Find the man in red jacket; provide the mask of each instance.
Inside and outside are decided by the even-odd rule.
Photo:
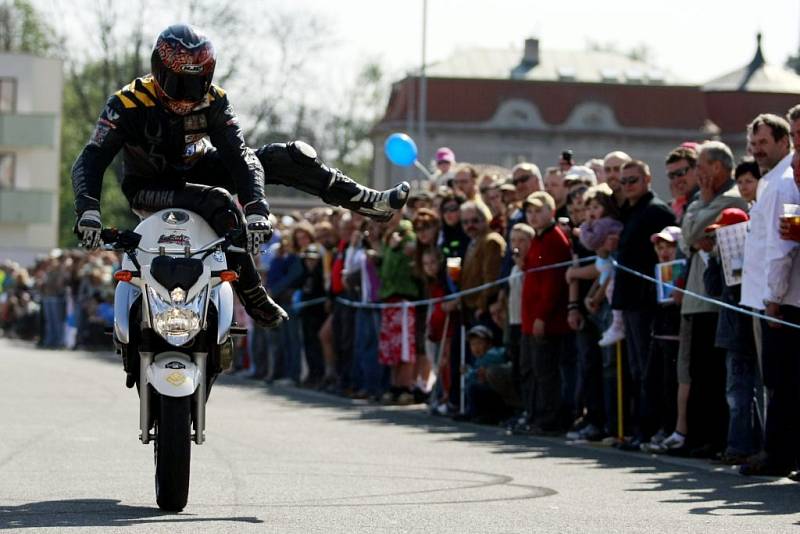
[[[559,363],[564,337],[570,330],[567,322],[568,288],[565,278],[566,267],[540,270],[526,274],[523,284],[520,368],[524,403],[527,413],[527,424],[520,428],[521,433],[550,433],[559,431],[560,385]],[[571,257],[571,247],[568,238],[556,224],[555,217],[556,207],[554,199],[547,192],[534,192],[524,202],[523,207],[528,223],[537,231],[526,257],[525,271],[569,261]]]

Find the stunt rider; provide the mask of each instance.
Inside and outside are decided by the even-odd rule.
[[[380,192],[361,186],[341,172],[322,163],[312,147],[301,141],[268,144],[255,151],[247,147],[237,118],[224,91],[212,83],[216,60],[215,50],[210,40],[195,27],[179,24],[168,27],[157,38],[151,56],[151,74],[136,79],[109,98],[97,122],[93,135],[76,160],[72,172],[77,220],[76,231],[84,247],[93,248],[99,246],[101,226],[100,203],[103,174],[120,149],[124,155],[121,187],[132,209],[150,212],[172,207],[189,209],[198,213],[220,234],[244,226],[248,250],[254,255],[271,236],[272,228],[268,219],[269,208],[264,196],[264,184],[279,184],[296,188],[318,196],[327,203],[344,207],[378,220],[387,220],[407,201],[409,186],[405,181],[392,189]],[[288,318],[284,310],[273,301],[263,287],[252,257],[242,254],[230,254],[227,258],[228,266],[240,273],[234,287],[247,312],[259,325],[269,328]],[[236,206],[232,194],[237,194],[244,213]]]

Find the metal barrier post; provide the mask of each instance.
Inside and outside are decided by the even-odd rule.
[[[616,344],[616,357],[617,379],[617,435],[618,439],[623,440],[624,438],[623,411],[623,384],[622,361],[622,345],[620,340]]]
[[[460,370],[459,368],[460,376],[460,413],[464,415],[465,405],[465,375],[462,371],[465,365],[466,355],[466,345],[465,345],[466,329],[463,319],[461,322],[460,331],[461,336],[460,341]]]

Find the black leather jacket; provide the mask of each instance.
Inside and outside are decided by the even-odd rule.
[[[238,120],[223,90],[213,84],[204,101],[188,114],[181,116],[170,113],[156,100],[153,78],[149,75],[136,79],[109,98],[89,141],[78,157],[72,169],[72,176],[76,210],[78,214],[90,209],[99,210],[103,175],[106,169],[120,150],[124,150],[122,190],[129,199],[140,189],[166,190],[182,188],[184,174],[202,157],[216,151],[231,175],[242,206],[252,204],[253,212],[267,213],[267,205],[264,199],[264,171],[260,162],[252,150],[246,146]]]

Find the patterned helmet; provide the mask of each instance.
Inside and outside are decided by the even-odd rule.
[[[207,94],[211,85],[216,62],[216,53],[211,41],[200,31],[186,24],[175,24],[166,29],[157,37],[151,57],[151,68],[155,83],[156,95],[165,107],[177,114],[184,115],[191,111]]]

